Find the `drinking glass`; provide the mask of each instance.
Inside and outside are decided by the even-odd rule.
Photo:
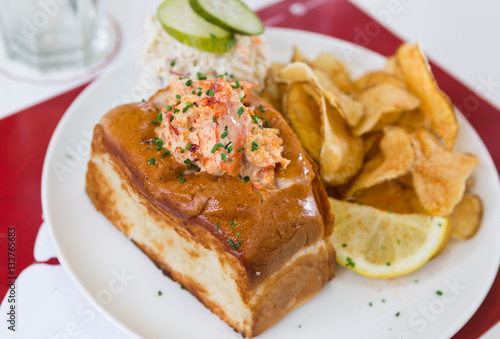
[[[41,70],[60,69],[71,67],[84,67],[90,65],[108,51],[110,42],[109,24],[105,19],[104,10],[105,0],[0,0],[0,26],[7,54],[12,59],[20,60],[35,66]]]

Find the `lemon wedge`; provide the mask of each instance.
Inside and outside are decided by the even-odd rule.
[[[419,268],[432,258],[446,241],[448,222],[446,218],[416,214],[396,214],[389,211],[384,211],[371,207],[337,200],[330,198],[331,209],[335,216],[335,227],[330,239],[337,253],[337,263],[361,275],[373,278],[388,278],[398,276],[412,272]]]

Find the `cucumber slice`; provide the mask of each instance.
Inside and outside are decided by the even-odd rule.
[[[257,15],[251,10],[240,0],[189,0],[189,2],[194,11],[206,20],[211,23],[228,30],[245,35],[257,35],[264,32],[264,25]]]
[[[210,23],[206,21],[194,12],[191,7],[188,0],[165,0],[159,7],[157,13],[157,18],[167,32],[176,39],[182,43],[212,53],[225,53],[231,50],[235,45],[236,41],[233,33]]]

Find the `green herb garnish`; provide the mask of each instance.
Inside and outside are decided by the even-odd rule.
[[[233,249],[237,251],[237,248],[235,244],[232,239],[229,239],[228,241],[232,247]]]
[[[252,144],[251,151],[253,152],[258,150],[258,143],[254,140],[253,142],[252,140]]]

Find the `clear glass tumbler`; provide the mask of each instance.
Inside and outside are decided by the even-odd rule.
[[[107,50],[110,38],[106,28],[104,8],[105,0],[0,0],[0,22],[3,38],[9,58],[18,59],[33,65],[42,70],[61,69],[72,67],[84,67],[91,64]]]

